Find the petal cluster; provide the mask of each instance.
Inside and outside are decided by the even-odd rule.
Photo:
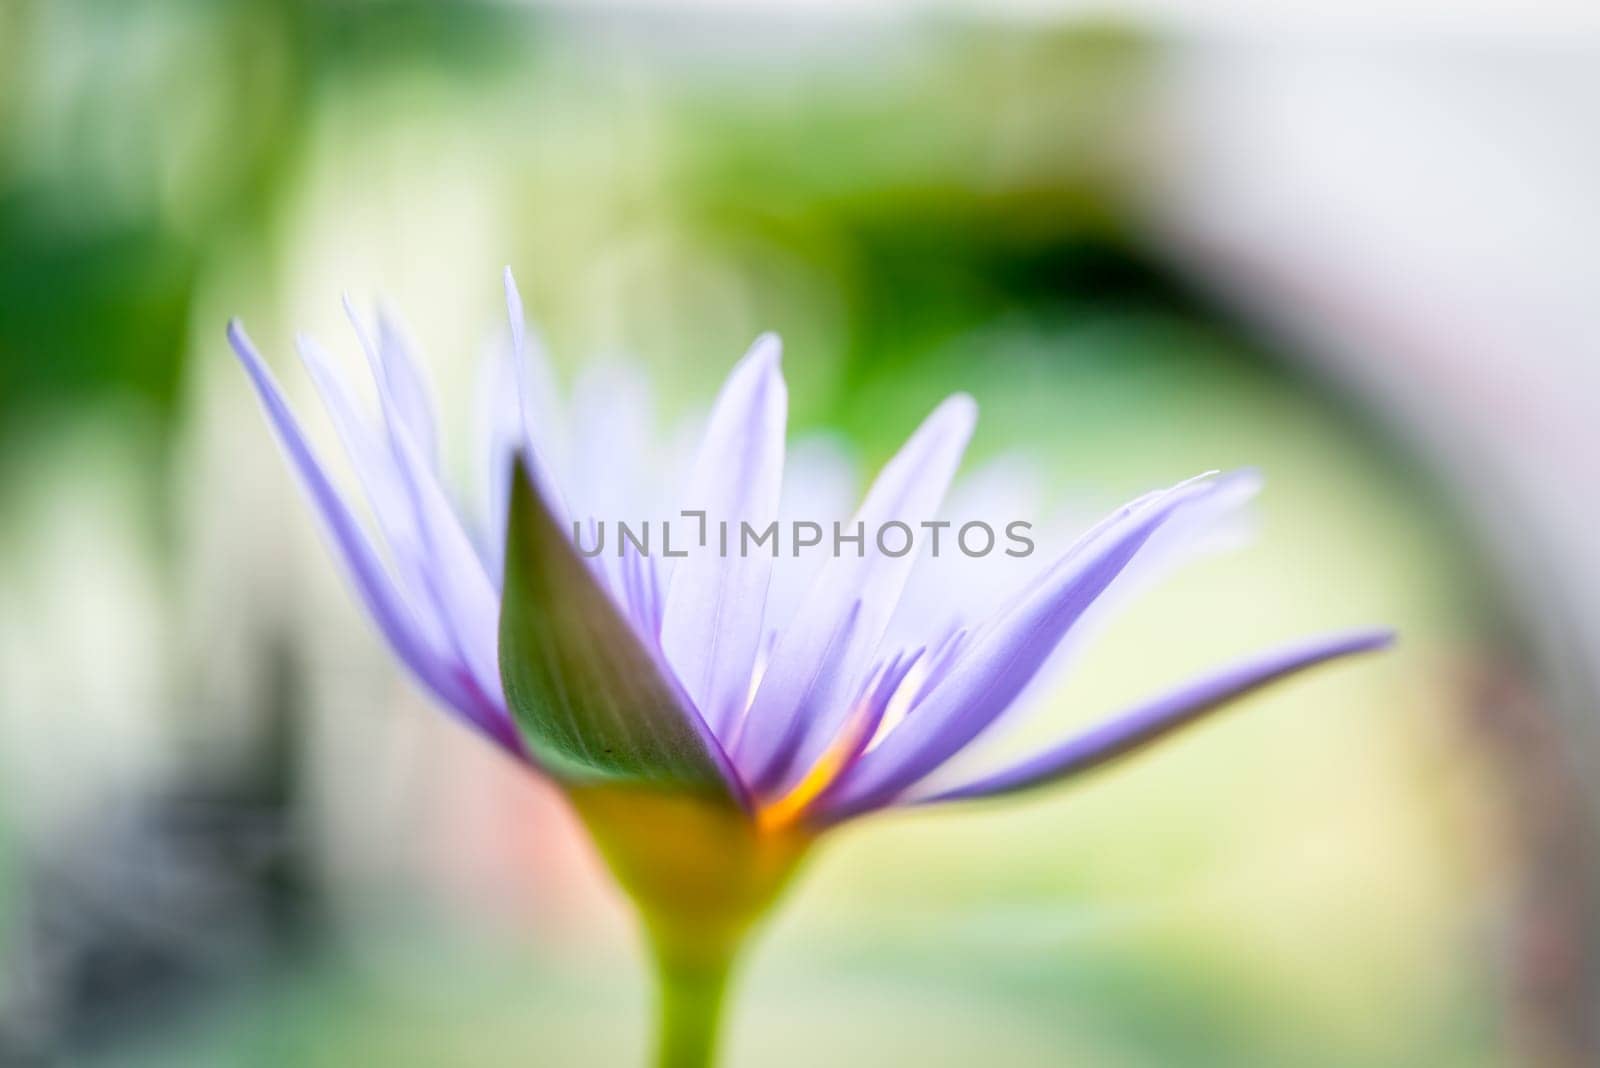
[[[794,562],[766,552],[720,551],[714,536],[677,559],[624,543],[600,555],[580,552],[583,532],[612,517],[696,514],[711,522],[764,528],[779,516],[784,477],[787,399],[777,338],[762,336],[732,371],[717,397],[678,496],[663,501],[638,462],[648,450],[648,407],[625,378],[587,385],[564,411],[507,271],[511,351],[490,365],[479,419],[482,497],[471,510],[449,492],[440,470],[438,421],[426,377],[402,330],[385,314],[370,323],[346,305],[376,385],[378,413],[369,416],[326,353],[306,338],[298,346],[363,491],[370,527],[323,467],[269,369],[236,322],[228,334],[354,588],[394,652],[443,706],[509,753],[564,782],[654,777],[721,793],[763,827],[830,824],[884,807],[986,797],[1045,785],[1130,752],[1246,693],[1324,661],[1387,645],[1387,630],[1328,635],[1249,658],[1138,704],[1021,761],[951,781],[951,762],[994,732],[1095,611],[1255,490],[1251,473],[1209,474],[1140,497],[1097,524],[995,609],[919,634],[895,621],[919,554],[892,554],[869,538],[859,551],[831,553],[792,606],[768,602],[775,570]],[[916,531],[937,518],[977,418],[973,400],[956,394],[936,408],[876,477],[848,526],[873,530],[898,522]]]

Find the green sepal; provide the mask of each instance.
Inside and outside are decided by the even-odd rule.
[[[500,667],[507,702],[522,738],[539,766],[563,785],[607,783],[630,784],[702,797],[742,811],[742,799],[724,753],[661,663],[647,649],[560,528],[518,459],[513,473],[499,634]]]

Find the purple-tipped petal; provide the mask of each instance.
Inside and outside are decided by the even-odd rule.
[[[373,428],[360,412],[351,389],[330,356],[308,337],[301,337],[297,346],[302,362],[309,373],[366,494],[402,588],[410,604],[432,604],[428,590],[426,557],[407,489],[386,440],[373,432]],[[421,612],[416,617],[433,647],[442,648],[446,644],[444,628],[433,612]]]
[[[997,796],[1051,784],[1135,751],[1225,705],[1266,686],[1314,666],[1341,657],[1384,648],[1393,642],[1392,631],[1370,630],[1326,636],[1279,649],[1226,667],[1113,717],[1037,755],[1008,768],[949,789],[912,799],[911,803],[922,804]]]
[[[273,376],[236,320],[227,327],[229,340],[249,376],[278,439],[307,492],[364,606],[394,651],[424,685],[448,705],[506,749],[520,755],[524,748],[503,711],[479,699],[447,661],[423,636],[415,613],[393,582],[363,530],[316,457]]]
[[[439,463],[438,419],[435,411],[433,390],[415,353],[415,348],[396,318],[388,310],[380,308],[378,315],[378,340],[385,382],[396,412],[405,424],[412,439],[432,470],[437,471]]]
[[[893,558],[878,551],[874,534],[888,521],[903,521],[921,538],[921,523],[934,517],[963,454],[977,417],[972,399],[960,393],[947,399],[929,416],[879,475],[848,530],[865,529],[867,544],[862,557],[846,551],[830,558],[788,627],[779,638],[740,735],[736,759],[755,790],[765,796],[782,795],[826,752],[851,712],[849,699],[883,636],[918,555],[914,552]],[[859,602],[858,616],[843,648],[837,644],[837,628],[852,604]]]
[[[1069,630],[1129,565],[1149,539],[1181,507],[1215,492],[1219,483],[1190,483],[1141,499],[1118,513],[1114,521],[1099,525],[1009,607],[974,635],[940,684],[925,695],[916,708],[840,779],[824,802],[830,814],[848,815],[884,806],[969,744],[1003,712],[1034,676]]]
[[[1025,689],[988,730],[991,735],[1019,728],[1040,711],[1043,703],[1032,698],[1057,684],[1078,657],[1124,607],[1188,563],[1240,537],[1246,526],[1241,519],[1246,507],[1261,488],[1260,472],[1246,468],[1229,472],[1226,478],[1217,480],[1209,493],[1187,503],[1155,532],[1126,569],[1077,622]]]
[[[542,498],[565,530],[570,511],[557,470],[561,468],[563,438],[556,406],[553,376],[538,337],[529,337],[522,301],[509,265],[504,269],[503,280],[511,337],[512,357],[516,380],[526,464]]]
[[[741,552],[741,524],[747,521],[758,534],[776,519],[783,463],[788,396],[779,365],[781,347],[775,335],[763,335],[733,370],[716,400],[693,470],[683,508],[705,512],[706,543],[675,563],[667,594],[661,635],[663,650],[689,695],[719,738],[727,738],[743,713],[762,627],[764,608],[773,559],[763,547]],[[722,523],[727,524],[727,547],[720,545]]]
[[[438,433],[431,388],[398,327],[386,313],[380,313],[376,331],[357,310],[348,292],[342,297],[344,310],[367,358],[373,379],[390,398],[385,417],[401,422],[432,470],[438,470]]]
[[[786,450],[784,480],[779,507],[780,529],[792,536],[797,523],[813,523],[825,528],[834,520],[849,516],[862,497],[854,457],[841,441],[824,433],[792,440]],[[774,638],[795,618],[796,612],[826,565],[829,554],[821,545],[806,547],[795,554],[793,540],[784,549],[782,562],[774,567],[767,600],[762,670],[772,654]]]
[[[653,455],[651,392],[643,376],[616,365],[598,364],[582,370],[575,379],[568,403],[573,424],[583,428],[584,447],[571,455],[566,470],[572,519],[585,529],[591,549],[603,528],[608,538],[605,550],[588,561],[640,629],[655,644],[659,631],[653,607],[646,611],[645,594],[648,587],[640,581],[661,562],[663,530],[656,518],[665,515],[665,509],[650,491],[659,489],[646,477]],[[626,522],[633,537],[643,537],[647,547],[642,551],[622,535],[618,522]]]
[[[498,624],[499,596],[435,472],[411,434],[411,430],[386,382],[377,383],[394,459],[409,497],[428,562],[427,585],[457,656],[484,698],[498,706],[504,704],[498,660]]]
[[[515,373],[509,353],[495,352],[484,363],[479,375],[477,406],[477,463],[480,480],[481,512],[485,526],[480,538],[486,571],[497,590],[503,581],[504,553],[514,459],[523,437],[521,407],[517,400]]]

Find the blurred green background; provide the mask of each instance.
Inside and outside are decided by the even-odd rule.
[[[1074,787],[1014,803],[869,820],[825,848],[750,962],[729,1041],[731,1065],[1436,1065],[1586,1063],[1589,986],[1586,823],[1492,562],[1447,493],[1329,373],[1232,313],[1145,229],[1134,197],[1144,96],[1173,42],[1126,27],[648,11],[595,13],[488,4],[13,0],[0,8],[0,939],[0,1062],[255,1065],[635,1064],[646,1046],[648,995],[625,916],[557,799],[437,716],[403,681],[347,598],[221,337],[238,314],[306,400],[289,348],[301,328],[344,350],[338,293],[388,296],[424,341],[460,446],[471,414],[472,370],[500,321],[498,269],[509,262],[563,372],[620,352],[651,370],[667,418],[690,414],[760,330],[782,333],[797,429],[842,431],[864,477],[948,391],[971,391],[983,412],[969,467],[1018,455],[1039,473],[1042,515],[1085,515],[1199,470],[1255,464],[1268,476],[1255,545],[1192,567],[1119,617],[1052,701],[1048,734],[1192,671],[1295,634],[1376,622],[1400,628],[1400,649],[1275,691],[1156,754]]]

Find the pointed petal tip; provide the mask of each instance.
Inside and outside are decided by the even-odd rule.
[[[942,413],[948,413],[947,417],[975,425],[978,414],[978,406],[976,400],[967,392],[956,392],[945,399],[936,410]]]
[[[935,442],[943,441],[957,449],[956,463],[964,452],[976,427],[978,412],[976,401],[966,392],[958,392],[948,396],[936,406],[913,433],[911,441]]]
[[[1262,469],[1256,466],[1244,466],[1223,471],[1211,471],[1208,476],[1217,484],[1236,488],[1245,493],[1254,494],[1264,486],[1265,478]]]
[[[1123,512],[1164,500],[1171,500],[1180,495],[1190,503],[1202,500],[1215,502],[1220,499],[1239,506],[1256,496],[1263,488],[1264,480],[1258,467],[1241,467],[1227,470],[1216,468],[1206,470],[1175,483],[1165,489],[1148,492],[1126,505]]]
[[[753,390],[752,396],[776,396],[781,404],[787,404],[787,385],[781,364],[782,344],[777,333],[768,332],[758,336],[726,376],[722,389]]]
[[[237,356],[249,366],[259,366],[262,362],[239,317],[232,317],[228,322],[226,329],[227,340]]]
[[[1394,628],[1381,626],[1368,626],[1337,630],[1302,639],[1289,648],[1317,650],[1328,659],[1351,654],[1384,650],[1394,645],[1398,639],[1398,633]]]
[[[404,320],[399,310],[388,296],[379,293],[374,302],[376,319],[381,332],[401,338],[405,338],[407,333]]]
[[[509,264],[503,270],[503,283],[513,352],[519,361],[523,358],[527,341],[527,330],[525,310],[520,293]]]
[[[308,333],[298,332],[294,338],[294,348],[302,366],[312,375],[314,380],[319,382],[326,372],[332,358]]]
[[[741,362],[761,366],[763,370],[776,370],[781,366],[783,345],[781,338],[776,332],[768,331],[762,333],[753,341]]]
[[[502,279],[507,305],[515,324],[520,324],[523,318],[523,305],[518,286],[511,267],[507,265],[503,270]]]
[[[1380,651],[1394,646],[1399,640],[1398,630],[1388,627],[1369,627],[1352,630],[1345,635],[1343,641],[1338,643],[1343,648],[1350,652]]]

